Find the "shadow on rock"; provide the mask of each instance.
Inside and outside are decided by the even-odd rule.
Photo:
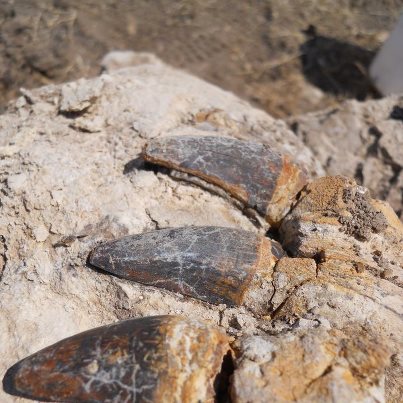
[[[155,173],[162,172],[160,173],[168,174],[170,171],[170,169],[166,168],[150,163],[146,161],[140,156],[126,163],[124,167],[123,174],[126,175],[136,170],[151,171]]]

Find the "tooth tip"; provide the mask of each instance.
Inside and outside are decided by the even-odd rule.
[[[4,392],[13,395],[25,397],[29,397],[28,396],[16,386],[16,382],[20,374],[19,374],[21,366],[24,360],[21,360],[9,368],[6,372],[3,378],[2,384]]]
[[[2,381],[3,389],[6,393],[13,394],[17,393],[16,392],[16,391],[14,383],[14,378],[16,374],[18,371],[17,364],[14,365],[8,369],[4,376]]]

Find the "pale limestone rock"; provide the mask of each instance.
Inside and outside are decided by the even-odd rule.
[[[292,401],[305,402],[378,402],[383,400],[383,372],[389,361],[390,354],[386,346],[379,340],[370,337],[358,328],[348,328],[344,331],[336,330],[328,330],[317,324],[316,328],[301,328],[297,326],[293,332],[276,336],[249,336],[238,340],[238,347],[243,353],[237,360],[231,392],[234,403],[247,402],[288,402]]]
[[[101,93],[103,86],[103,80],[92,81],[88,81],[81,79],[76,82],[65,84],[61,89],[60,104],[59,111],[62,113],[79,113],[84,111],[94,104]]]
[[[17,360],[63,338],[90,328],[125,318],[159,314],[181,314],[217,324],[226,322],[230,333],[239,332],[223,316],[239,318],[239,326],[247,332],[256,332],[256,319],[243,309],[232,308],[222,315],[223,308],[213,306],[166,291],[131,283],[94,270],[86,265],[88,254],[98,242],[161,227],[189,225],[223,225],[258,231],[248,218],[227,201],[204,190],[171,179],[166,173],[149,171],[138,165],[136,161],[147,139],[163,135],[211,133],[249,139],[257,139],[296,156],[311,172],[322,173],[311,153],[283,123],[250,106],[230,93],[162,64],[138,66],[91,79],[28,91],[0,117],[0,172],[2,196],[0,206],[0,295],[0,375]],[[10,402],[15,400],[1,391],[0,402]],[[209,127],[199,127],[209,120]]]
[[[86,264],[89,252],[100,242],[157,228],[191,225],[220,225],[258,231],[248,218],[226,200],[205,190],[173,179],[163,170],[152,170],[137,159],[147,140],[160,136],[188,134],[224,135],[264,142],[293,157],[315,177],[324,173],[311,152],[283,123],[254,108],[227,92],[162,64],[149,64],[116,71],[90,80],[24,92],[25,103],[20,100],[0,116],[0,296],[0,377],[16,361],[56,341],[84,330],[125,318],[161,314],[179,314],[218,325],[236,338],[237,354],[231,392],[235,401],[262,401],[295,398],[299,401],[384,401],[398,401],[402,326],[400,318],[402,295],[398,285],[400,252],[397,245],[401,223],[386,204],[370,199],[371,208],[379,212],[375,233],[364,226],[360,241],[354,238],[354,222],[362,222],[364,216],[350,202],[340,205],[345,187],[360,199],[366,192],[351,181],[342,180],[334,189],[334,216],[323,218],[327,203],[314,208],[305,192],[283,224],[284,243],[298,258],[284,257],[267,277],[274,287],[267,289],[267,315],[255,316],[243,307],[214,306],[174,293],[129,282],[93,269]],[[310,185],[317,193],[329,194],[319,181]],[[0,402],[24,401],[0,392]]]

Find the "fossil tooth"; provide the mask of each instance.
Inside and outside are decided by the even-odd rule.
[[[214,379],[220,371],[223,358],[230,350],[227,336],[217,329],[202,323],[175,316],[155,316],[124,321],[84,332],[58,342],[20,361],[8,370],[3,381],[4,390],[9,393],[28,398],[49,401],[78,402],[156,402],[166,401],[179,402],[189,402],[214,400]]]
[[[142,156],[146,161],[190,174],[200,178],[207,182],[225,190],[229,195],[243,203],[245,207],[254,209],[272,225],[277,225],[287,213],[297,194],[306,183],[306,177],[303,171],[296,165],[291,162],[287,156],[283,156],[266,145],[258,143],[217,136],[177,136],[173,137],[166,137],[154,140],[145,147]]]
[[[243,304],[249,307],[264,310],[264,305],[270,296],[273,266],[282,254],[282,249],[276,242],[252,232],[230,228],[206,226],[207,227],[188,227],[159,230],[126,237],[101,245],[92,252],[89,262],[95,266],[124,278],[144,284],[163,288],[216,304],[239,305]]]

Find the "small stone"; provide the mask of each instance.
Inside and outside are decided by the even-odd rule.
[[[60,247],[68,247],[72,245],[77,238],[77,236],[73,235],[69,235],[61,238],[60,240],[53,244],[54,249],[55,248]]]
[[[145,64],[155,64],[160,65],[162,64],[161,60],[157,58],[154,54],[145,52],[136,52],[129,50],[124,51],[112,51],[106,54],[103,58],[101,62],[101,67],[103,71],[110,72],[123,68]]]
[[[76,82],[67,84],[64,85],[61,90],[61,96],[59,110],[62,113],[79,113],[84,112],[95,103],[97,99],[101,94],[103,87],[103,81],[100,79],[90,83],[83,79]]]
[[[21,192],[26,187],[27,175],[23,173],[22,174],[12,175],[7,178],[7,185],[11,191],[18,193]]]
[[[16,101],[15,104],[16,108],[23,108],[27,103],[27,102],[24,96],[20,96]]]
[[[71,127],[79,131],[90,133],[94,133],[102,131],[105,125],[105,123],[104,119],[100,116],[96,116],[96,117],[90,119],[84,118],[78,118],[73,121],[70,126]]]
[[[49,232],[46,227],[42,224],[40,224],[40,225],[34,228],[32,232],[34,237],[35,238],[37,242],[43,242],[48,238],[49,234]]]

